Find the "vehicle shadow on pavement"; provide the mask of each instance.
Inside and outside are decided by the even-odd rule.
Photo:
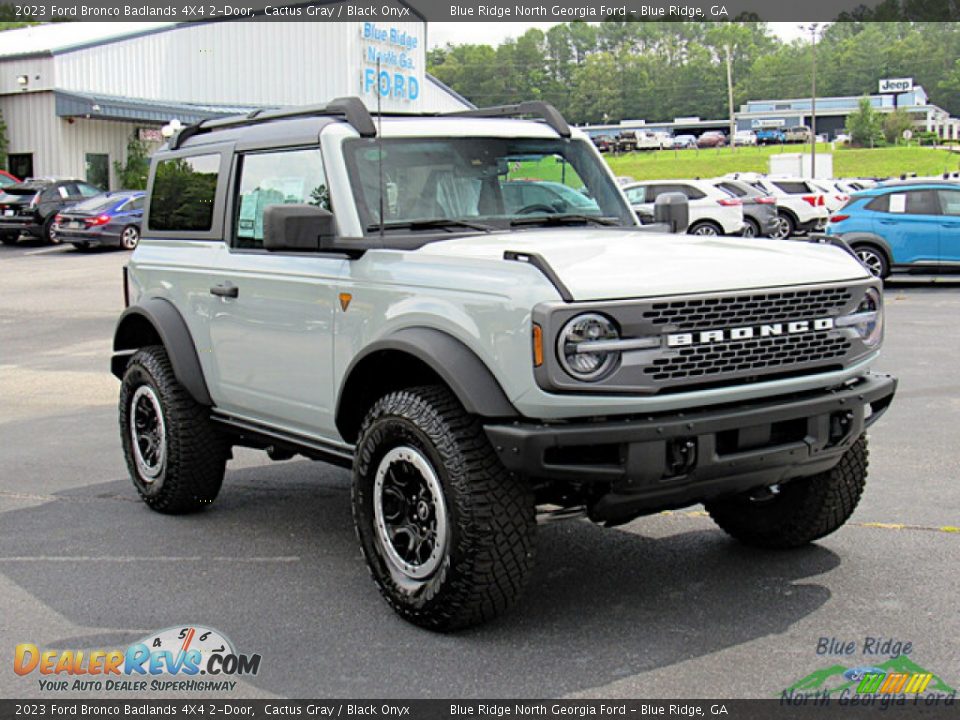
[[[445,637],[418,629],[396,618],[380,598],[366,570],[351,523],[348,473],[308,462],[293,462],[229,471],[220,500],[206,513],[177,517],[158,515],[140,504],[126,479],[92,485],[55,496],[55,500],[3,513],[0,523],[0,572],[77,629],[70,637],[45,637],[42,623],[23,640],[57,648],[120,648],[154,629],[197,623],[221,630],[241,652],[262,654],[261,674],[245,680],[264,691],[290,696],[387,697],[547,697],[584,690],[782,632],[823,605],[831,594],[816,578],[840,565],[840,557],[819,545],[787,554],[752,551],[733,543],[704,518],[685,515],[656,516],[610,531],[580,520],[541,527],[536,570],[520,605],[498,622]]]

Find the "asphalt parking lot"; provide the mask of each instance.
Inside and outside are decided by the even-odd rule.
[[[878,368],[899,375],[902,385],[892,408],[871,433],[871,474],[864,499],[848,526],[812,547],[786,554],[748,550],[730,540],[696,510],[648,517],[609,531],[579,520],[540,528],[538,567],[521,606],[498,622],[451,636],[434,635],[405,624],[386,607],[368,576],[351,526],[348,472],[299,459],[273,465],[256,452],[238,451],[217,504],[203,514],[176,518],[154,514],[138,501],[121,457],[115,405],[119,384],[107,371],[113,325],[122,307],[121,272],[127,253],[0,246],[0,631],[0,697],[42,697],[36,678],[15,676],[10,661],[15,643],[74,649],[123,647],[156,629],[197,623],[220,629],[242,652],[262,654],[261,672],[240,682],[233,697],[774,697],[806,675],[834,664],[877,664],[883,657],[832,658],[816,654],[820,637],[856,642],[860,651],[867,636],[912,643],[911,660],[956,688],[960,683],[956,581],[960,557],[960,374],[960,282],[899,282],[887,286],[887,347]]]

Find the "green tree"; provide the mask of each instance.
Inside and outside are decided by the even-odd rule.
[[[872,147],[883,138],[881,115],[871,105],[869,98],[863,97],[860,101],[857,110],[846,117],[846,129],[850,136],[852,145],[863,147]]]
[[[909,114],[904,109],[898,109],[888,114],[883,118],[882,131],[886,142],[892,144],[897,144],[902,138],[903,132],[913,127],[913,121]]]
[[[150,162],[147,145],[138,138],[136,130],[126,145],[126,162],[122,164],[118,161],[114,161],[114,168],[121,189],[134,190],[146,189],[147,180]]]

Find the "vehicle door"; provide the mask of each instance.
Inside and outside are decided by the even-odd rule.
[[[941,266],[952,269],[960,268],[960,189],[942,189],[937,191],[941,210],[939,241],[939,256]]]
[[[332,377],[334,310],[338,283],[348,271],[344,256],[302,252],[270,252],[263,248],[263,222],[265,208],[279,204],[308,204],[330,209],[329,191],[319,147],[239,151],[234,160],[229,240],[218,260],[215,285],[210,290],[217,297],[210,318],[213,377],[220,409],[238,417],[291,432],[336,439]]]
[[[937,190],[906,190],[888,194],[885,210],[878,211],[874,223],[877,234],[885,240],[891,249],[894,264],[935,263],[939,261],[940,227],[941,219]],[[871,210],[875,209],[871,203]]]

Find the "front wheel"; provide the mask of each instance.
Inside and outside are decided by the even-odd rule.
[[[135,353],[129,362],[122,380],[119,405],[119,418],[123,451],[134,486],[145,503],[155,511],[171,514],[187,513],[205,508],[215,500],[223,480],[228,447],[222,435],[210,420],[208,408],[197,403],[175,377],[169,358],[162,346],[149,346]]]
[[[390,393],[379,400],[367,414],[358,440],[354,465],[352,503],[356,531],[371,574],[387,602],[404,619],[434,631],[448,631],[486,622],[507,609],[519,597],[533,563],[535,544],[535,512],[532,492],[524,482],[507,472],[490,445],[477,418],[469,415],[447,389],[437,386],[425,386]]]
[[[853,513],[861,497],[867,476],[868,456],[867,438],[863,436],[854,443],[832,470],[807,478],[793,480],[778,488],[776,492],[746,493],[708,503],[705,508],[720,528],[744,544],[767,549],[787,549],[800,547],[832,533],[844,524]]]

